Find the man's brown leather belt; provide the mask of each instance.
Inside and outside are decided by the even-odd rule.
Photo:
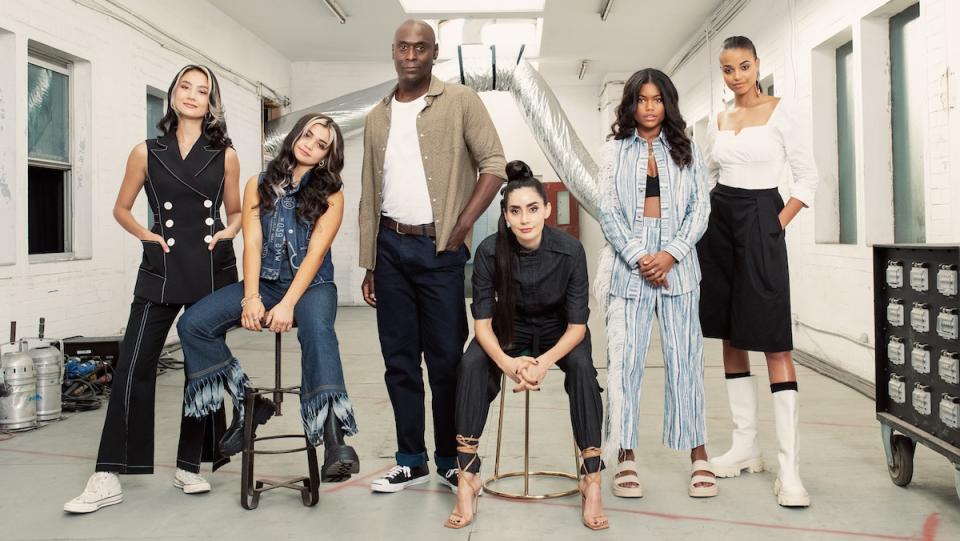
[[[381,216],[380,224],[400,234],[413,235],[424,235],[436,239],[436,230],[434,224],[414,225],[410,225],[399,223],[392,219],[386,216]]]

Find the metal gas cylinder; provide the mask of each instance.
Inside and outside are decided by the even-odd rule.
[[[37,417],[37,397],[36,378],[33,359],[28,354],[21,352],[10,352],[2,355],[1,364],[6,393],[0,400],[0,429],[17,429],[30,427],[36,425]]]
[[[33,362],[36,379],[36,392],[39,397],[36,406],[37,421],[55,420],[60,418],[62,411],[61,399],[62,393],[63,356],[60,350],[48,344],[43,346],[33,348],[27,351]]]
[[[20,351],[11,351],[0,356],[0,371],[3,380],[0,384],[0,429],[18,429],[31,427],[36,425],[36,406],[37,402],[36,385],[36,379],[33,359],[27,354]],[[14,346],[16,333],[16,322],[11,322],[10,347]]]
[[[37,403],[37,421],[57,420],[61,417],[62,409],[62,387],[64,364],[63,345],[61,340],[44,338],[45,326],[45,317],[40,317],[39,322],[39,332],[37,338],[24,338],[20,340],[19,351],[25,351],[33,360],[36,379]],[[54,347],[54,343],[59,344],[60,348]],[[30,348],[31,344],[36,347]]]

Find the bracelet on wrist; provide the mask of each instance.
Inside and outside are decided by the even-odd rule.
[[[245,305],[248,301],[252,300],[256,300],[261,302],[262,304],[262,297],[260,294],[256,294],[258,295],[247,297],[245,297],[241,299],[240,304],[241,307],[245,307]]]

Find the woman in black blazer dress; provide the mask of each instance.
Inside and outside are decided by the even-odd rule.
[[[118,474],[147,474],[153,472],[154,429],[154,400],[157,364],[169,330],[180,311],[219,288],[238,281],[232,241],[240,226],[239,161],[228,137],[216,78],[206,66],[188,65],[179,72],[168,90],[168,110],[158,126],[164,135],[138,144],[131,153],[114,210],[114,218],[143,244],[143,258],[138,273],[131,310],[115,372],[94,475],[88,480],[86,491],[63,506],[66,512],[87,513],[123,501]],[[187,493],[209,492],[211,485],[199,475],[201,461],[212,462],[214,470],[229,460],[218,453],[218,441],[226,426],[223,410],[203,420],[182,417],[174,485]],[[155,223],[149,230],[139,223],[130,211],[141,189],[145,191]],[[220,217],[220,206],[227,208],[227,224]]]

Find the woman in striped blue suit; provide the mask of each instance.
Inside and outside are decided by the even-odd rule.
[[[601,227],[615,254],[606,316],[608,339],[608,399],[605,448],[610,455],[619,448],[617,469],[613,485],[614,494],[621,497],[642,497],[642,492],[634,459],[642,380],[655,312],[658,317],[665,372],[663,444],[673,449],[691,449],[692,472],[687,492],[693,497],[712,497],[719,491],[707,460],[703,381],[703,339],[699,321],[699,294],[700,270],[694,246],[705,231],[710,210],[706,172],[697,146],[683,133],[686,125],[679,111],[677,90],[666,74],[653,68],[635,72],[625,85],[610,139],[605,145],[601,180],[606,185],[601,207]]]

